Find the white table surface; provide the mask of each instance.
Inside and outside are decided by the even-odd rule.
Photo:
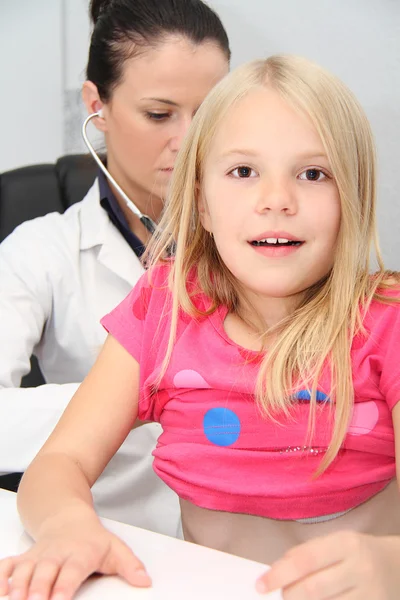
[[[100,577],[92,578],[86,582],[76,596],[77,600],[156,600],[282,600],[281,594],[276,592],[261,596],[254,590],[255,579],[267,569],[264,565],[142,529],[104,519],[104,525],[123,539],[144,563],[153,581],[153,587],[148,589],[140,589],[132,587],[117,577]],[[16,494],[0,489],[0,558],[23,552],[30,547],[31,540],[24,532],[16,510]]]

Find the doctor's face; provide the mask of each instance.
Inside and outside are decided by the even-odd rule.
[[[212,42],[195,44],[183,37],[171,37],[164,42],[126,61],[122,79],[103,108],[108,167],[111,173],[132,199],[148,215],[158,218],[173,169],[178,150],[195,113],[209,91],[228,71],[228,62],[222,50]]]

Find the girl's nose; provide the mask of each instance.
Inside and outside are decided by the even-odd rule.
[[[288,182],[283,181],[269,182],[259,187],[259,192],[256,205],[256,210],[261,213],[269,211],[282,212],[286,214],[294,214],[297,209],[297,204],[293,189]]]

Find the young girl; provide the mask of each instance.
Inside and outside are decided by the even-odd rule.
[[[395,437],[400,440],[400,302],[400,280],[397,274],[385,272],[379,257],[375,226],[375,168],[373,142],[366,117],[352,95],[338,80],[307,61],[293,57],[274,57],[243,66],[218,84],[198,111],[177,161],[168,206],[148,255],[150,268],[127,298],[102,321],[109,334],[98,360],[67,409],[58,426],[24,476],[17,499],[24,525],[38,542],[27,554],[0,562],[0,594],[10,589],[11,598],[70,599],[83,580],[92,572],[117,573],[138,587],[152,583],[142,564],[121,541],[103,528],[93,511],[90,488],[138,418],[160,422],[163,430],[154,455],[154,470],[180,497],[185,539],[261,561],[273,562],[272,569],[256,584],[262,593],[282,586],[284,600],[397,599],[400,582],[400,510],[396,480]],[[379,271],[371,277],[369,259],[373,245],[378,255]]]

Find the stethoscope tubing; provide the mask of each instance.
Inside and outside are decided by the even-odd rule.
[[[96,112],[89,115],[85,120],[82,126],[82,130],[81,130],[83,139],[90,153],[95,161],[106,177],[113,185],[125,202],[127,206],[140,220],[150,233],[154,233],[156,225],[149,216],[146,215],[141,212],[134,203],[127,195],[112,176],[107,169],[97,154],[87,135],[87,125],[92,119],[98,117],[102,118],[100,112]]]

